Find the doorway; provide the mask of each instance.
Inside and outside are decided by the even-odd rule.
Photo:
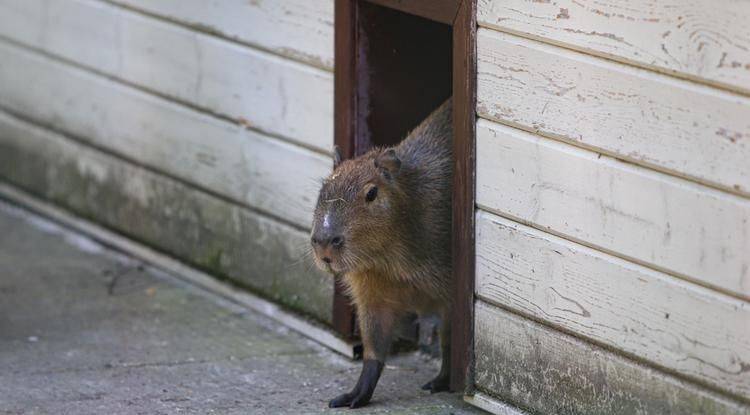
[[[474,271],[474,152],[476,92],[476,43],[475,0],[335,0],[335,141],[345,158],[357,157],[375,146],[395,145],[432,111],[452,95],[454,112],[453,175],[453,242],[452,247],[454,292],[453,299],[451,369],[451,390],[462,391],[469,385],[468,370],[472,359]],[[333,304],[333,327],[345,340],[355,337],[356,318],[353,307],[341,287],[336,285]]]

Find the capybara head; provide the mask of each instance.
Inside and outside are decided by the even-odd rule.
[[[393,148],[374,150],[358,158],[341,162],[340,152],[335,148],[334,171],[325,180],[320,191],[315,211],[311,239],[316,265],[323,270],[336,274],[340,274],[363,269],[388,262],[388,255],[400,247],[393,243],[402,231],[409,196],[400,185],[401,163]]]

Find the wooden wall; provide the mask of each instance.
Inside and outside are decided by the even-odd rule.
[[[750,24],[750,2],[725,0],[604,1],[598,0],[478,0],[477,167],[475,369],[477,390],[536,413],[701,413],[750,414]]]
[[[180,0],[162,1],[117,0],[0,1],[0,178],[98,222],[323,321],[331,321],[332,280],[316,271],[305,254],[319,180],[330,171],[333,136],[333,2],[329,0],[289,0],[268,2]]]

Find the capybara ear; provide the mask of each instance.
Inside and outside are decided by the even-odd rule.
[[[341,152],[341,151],[338,145],[334,145],[333,152],[333,157],[334,169],[338,167],[338,165],[342,162],[343,158]]]
[[[393,148],[389,148],[381,153],[376,157],[374,161],[375,165],[384,175],[389,180],[397,175],[399,171],[401,166],[401,162]]]

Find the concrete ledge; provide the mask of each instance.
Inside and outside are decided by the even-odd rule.
[[[464,396],[464,401],[476,407],[496,415],[527,415],[527,413],[513,406],[500,401],[480,392],[476,392],[473,396],[468,395]]]
[[[176,277],[194,284],[272,319],[348,358],[354,359],[359,345],[346,342],[321,325],[287,311],[280,306],[264,299],[221,282],[209,275],[144,245],[122,236],[93,223],[74,216],[19,189],[0,183],[0,198],[22,206],[63,225],[86,235],[108,247],[124,252],[165,271]]]

